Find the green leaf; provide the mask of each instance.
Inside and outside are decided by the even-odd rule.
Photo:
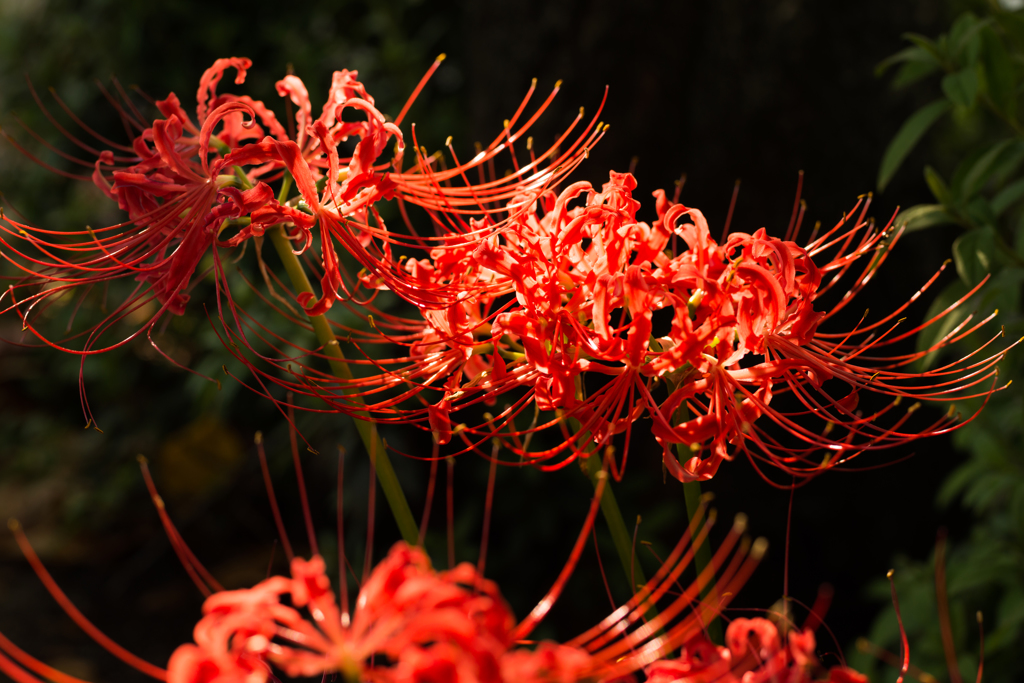
[[[954,51],[960,49],[965,36],[975,27],[978,22],[976,15],[973,12],[967,11],[958,16],[950,28],[948,35],[949,44]]]
[[[911,84],[939,70],[942,66],[932,53],[917,46],[910,46],[892,55],[877,65],[875,71],[875,76],[880,77],[891,67],[897,64],[901,65],[892,82],[892,88],[898,89]]]
[[[1005,32],[1011,42],[1015,42],[1017,47],[1024,45],[1024,16],[1015,12],[1001,12],[995,15],[995,20]]]
[[[917,338],[917,352],[929,351],[943,338],[966,318],[969,313],[965,305],[960,305],[920,331]],[[957,280],[949,284],[934,300],[925,315],[924,321],[927,323],[939,316],[969,291],[962,281]],[[934,364],[939,354],[939,350],[932,350],[920,360],[921,369],[926,370]]]
[[[1001,251],[996,253],[997,259],[997,264],[1003,266],[993,276],[986,285],[976,309],[983,313],[998,310],[1014,314],[1020,310],[1020,304],[1024,279],[1024,268],[1005,265],[1006,259]],[[1006,423],[1016,418],[1007,416]],[[1024,477],[1024,471],[1018,475]]]
[[[942,63],[946,61],[945,44],[935,42],[925,36],[914,33],[904,33],[903,38],[913,43],[933,56],[937,62]]]
[[[953,201],[948,187],[936,170],[929,165],[924,168],[924,175],[926,183],[934,196],[939,203],[948,206],[952,205]]]
[[[954,199],[956,205],[965,201],[965,194],[963,190],[966,177],[971,169],[975,166],[978,161],[988,150],[988,148],[977,146],[973,146],[967,153],[962,156],[949,182],[949,186]]]
[[[1004,153],[1000,155],[992,170],[991,179],[995,184],[1000,186],[1006,183],[1008,179],[1015,176],[1018,168],[1024,160],[1024,142],[1014,141]]]
[[[905,224],[905,232],[909,233],[937,225],[955,223],[955,219],[946,210],[941,204],[923,204],[912,207],[900,212],[895,219],[895,225],[899,226]]]
[[[999,216],[1024,196],[1024,178],[1021,178],[1002,189],[992,200],[990,204],[993,212],[997,216]]]
[[[961,200],[968,199],[974,196],[997,169],[1000,161],[1004,154],[1008,152],[1012,154],[1016,152],[1016,140],[1003,140],[986,151],[971,167],[964,177],[960,196]]]
[[[953,256],[957,271],[963,283],[971,287],[975,286],[990,273],[995,262],[996,248],[996,237],[995,230],[990,227],[984,227],[967,232],[955,241],[953,247]]]
[[[900,89],[913,84],[940,70],[940,65],[931,61],[927,62],[919,61],[907,61],[899,69],[893,79],[891,85],[893,89]]]
[[[906,157],[927,131],[950,107],[949,102],[945,100],[938,100],[922,108],[909,117],[901,127],[887,148],[880,167],[878,179],[878,187],[881,192],[889,182]]]
[[[1013,121],[1016,115],[1016,80],[1014,74],[1012,61],[1009,53],[998,36],[991,28],[987,28],[982,34],[982,46],[981,61],[983,69],[986,90],[996,108]]]
[[[968,204],[966,208],[966,214],[970,225],[976,227],[994,226],[996,222],[996,217],[990,206],[988,200],[982,196],[975,196]]]
[[[943,78],[941,84],[943,92],[951,102],[958,106],[969,109],[975,105],[979,84],[976,67],[968,66],[954,73],[949,74]]]
[[[969,486],[989,470],[987,465],[975,459],[970,459],[964,464],[954,470],[941,485],[937,498],[937,503],[942,507],[947,507],[966,491]]]
[[[987,19],[980,21],[972,12],[964,12],[954,23],[949,33],[950,55],[955,62],[972,65],[977,61],[981,47],[980,31],[991,21]]]
[[[875,77],[881,77],[891,67],[897,64],[908,62],[918,62],[929,63],[938,67],[939,63],[932,54],[928,51],[916,46],[910,46],[888,57],[878,64],[875,69]]]
[[[1013,249],[1015,254],[1024,260],[1024,215],[1022,215],[1018,221],[1017,227],[1013,234]]]

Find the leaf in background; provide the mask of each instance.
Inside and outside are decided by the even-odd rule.
[[[878,187],[881,192],[889,182],[909,153],[927,131],[951,107],[947,100],[938,100],[920,109],[905,121],[889,145],[883,157],[878,176]]]
[[[1022,290],[1024,283],[1024,268],[1004,265],[989,281],[981,292],[981,298],[977,308],[984,313],[997,310],[1012,314],[1020,309]],[[1005,320],[1007,324],[1011,325],[1011,329],[1019,329],[1018,325],[1012,320]],[[997,252],[997,261],[1003,263],[1003,258],[1001,252]],[[1007,422],[1015,420],[1015,414],[1006,418]],[[1009,438],[1004,433],[1003,438]]]
[[[974,106],[977,95],[979,82],[976,67],[968,66],[956,72],[949,74],[942,79],[941,86],[944,93],[955,105],[968,109]]]
[[[875,70],[876,77],[880,77],[891,67],[897,64],[901,64],[892,82],[892,88],[898,89],[916,82],[940,69],[941,65],[932,53],[917,46],[910,46],[892,55],[878,64]]]
[[[969,313],[966,306],[961,305],[951,311],[939,320],[920,331],[917,337],[917,350],[922,351],[932,347],[965,319]],[[936,298],[929,307],[924,319],[925,323],[930,321],[938,316],[955,303],[969,291],[962,281],[958,280],[949,284]],[[922,371],[930,368],[936,360],[940,351],[931,351],[919,361]]]
[[[992,210],[996,216],[1000,215],[1024,196],[1024,178],[1021,178],[1002,189],[992,200],[990,204]]]
[[[959,204],[966,203],[966,195],[963,190],[966,177],[971,169],[975,166],[977,162],[987,151],[986,147],[975,146],[961,158],[949,182],[949,187],[954,199],[954,204]]]
[[[977,228],[962,235],[953,243],[953,257],[957,272],[964,284],[972,287],[978,284],[986,275],[990,273],[995,260],[996,244],[996,237],[995,230],[990,227]]]
[[[893,79],[891,85],[893,89],[900,89],[915,83],[940,70],[940,66],[933,61],[907,61],[899,69]]]
[[[1011,145],[997,160],[992,169],[991,178],[994,183],[998,186],[1005,184],[1011,178],[1016,177],[1017,171],[1024,159],[1024,144],[1018,141]]]
[[[1021,215],[1018,221],[1013,237],[1013,250],[1016,255],[1022,259],[1024,259],[1024,215]]]
[[[937,498],[938,505],[945,507],[949,506],[960,497],[969,486],[990,470],[989,464],[973,458],[954,470],[941,485]]]
[[[1010,12],[1001,12],[995,15],[995,19],[998,25],[1005,30],[1010,39],[1020,45],[1024,45],[1024,18],[1021,14]]]
[[[981,47],[980,32],[991,20],[980,21],[972,12],[964,12],[954,23],[949,33],[950,56],[955,61],[963,64],[972,65],[977,61]]]
[[[968,223],[975,228],[980,228],[990,226],[994,226],[996,222],[996,217],[990,206],[988,200],[982,196],[977,196],[969,202],[965,212],[968,219]]]
[[[933,54],[928,51],[916,46],[909,46],[886,58],[875,67],[875,77],[881,77],[891,67],[897,64],[908,62],[915,62],[930,63],[938,67],[939,63],[935,58]]]
[[[953,197],[947,185],[937,171],[929,165],[925,165],[924,174],[926,183],[934,196],[939,203],[948,206],[953,205]]]
[[[995,107],[1010,119],[1015,121],[1016,113],[1016,85],[1011,58],[1009,53],[997,34],[990,27],[982,32],[982,50],[981,59],[985,82],[985,87]]]
[[[897,226],[905,223],[905,232],[908,233],[939,225],[957,222],[945,209],[941,204],[921,204],[900,212],[894,221]]]
[[[933,56],[938,63],[943,63],[946,59],[944,40],[944,35],[938,44],[925,36],[914,33],[906,33],[901,37],[913,43]]]
[[[997,615],[997,628],[990,633],[986,635],[985,645],[987,652],[997,651],[1007,646],[1017,646],[1019,642],[1019,633],[1024,622],[1024,591],[1018,586],[1009,590],[999,603]]]
[[[1003,140],[986,151],[971,167],[964,177],[960,198],[964,200],[969,199],[977,193],[999,167],[999,162],[1006,156],[1014,156],[1020,148],[1021,143],[1014,140]]]

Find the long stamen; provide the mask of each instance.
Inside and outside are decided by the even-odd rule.
[[[144,674],[161,681],[167,681],[167,671],[151,664],[128,651],[113,641],[101,631],[79,611],[58,586],[36,554],[17,520],[12,519],[7,523],[18,545],[39,579],[69,617],[91,638],[98,644],[119,659]]]

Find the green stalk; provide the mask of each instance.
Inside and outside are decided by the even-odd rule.
[[[369,454],[374,457],[376,474],[403,538],[409,545],[418,545],[419,533],[417,525],[387,453],[386,448],[377,431],[375,424],[367,419],[368,415],[365,411],[356,411],[355,426]],[[322,346],[333,374],[340,379],[352,380],[353,376],[338,342],[325,315],[307,316],[318,340]],[[267,232],[297,293],[313,293],[313,289],[303,268],[281,226],[275,226]],[[359,406],[365,405],[361,397],[353,396],[357,390],[350,386],[342,389]]]
[[[635,593],[638,587],[646,583],[645,575],[639,563],[634,561],[632,539],[612,490],[610,481],[607,481],[600,502],[603,515],[611,533],[616,550],[628,581],[631,583],[630,590]],[[585,461],[588,475],[596,489],[598,482],[598,473],[602,470],[603,464],[600,456],[592,451]]]
[[[648,583],[639,562],[634,561],[632,540],[613,492],[610,480],[606,480],[600,503],[603,516],[610,530],[616,550],[622,564],[631,592],[635,594],[639,587]],[[592,450],[585,461],[586,470],[596,490],[599,481],[598,476],[603,468],[602,458]],[[652,603],[644,615],[649,622],[658,616],[657,607]],[[658,629],[659,635],[663,633],[663,629]]]
[[[691,522],[696,514],[701,501],[702,492],[699,481],[683,482],[683,489],[688,518]],[[712,563],[712,553],[709,541],[706,540],[697,550],[694,557],[695,569],[698,576]],[[716,617],[708,626],[708,636],[713,642],[720,643],[724,642],[723,637],[721,620]],[[681,465],[691,456],[690,449],[684,444],[677,444],[677,453]],[[705,598],[712,592],[714,584],[713,579],[701,590],[701,599]]]

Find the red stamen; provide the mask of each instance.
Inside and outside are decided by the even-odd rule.
[[[19,523],[12,519],[8,524],[22,552],[47,590],[64,611],[85,633],[102,647],[122,661],[144,674],[161,681],[167,681],[167,671],[151,664],[129,652],[109,638],[85,617],[66,596],[45,568],[30,544]],[[28,679],[22,678],[18,680],[35,680],[30,677]]]

